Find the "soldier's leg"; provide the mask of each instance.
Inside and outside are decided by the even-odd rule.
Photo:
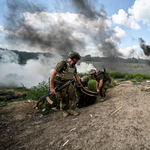
[[[101,97],[105,97],[106,95],[106,89],[102,87],[100,91],[100,93]]]
[[[70,84],[67,88],[68,92],[67,90],[69,98],[70,110],[71,108],[70,114],[74,115],[75,116],[79,114],[79,113],[75,111],[76,103],[76,97],[75,88],[73,84]]]
[[[100,90],[101,100],[102,102],[106,100],[105,95],[106,97],[106,92],[109,87],[110,82],[108,81],[106,81],[102,87],[101,92]]]
[[[60,110],[64,111],[63,112],[63,116],[65,117],[69,115],[68,114],[66,110],[67,110],[68,98],[66,92],[66,88],[65,88],[60,91],[56,93],[56,97],[60,102]]]

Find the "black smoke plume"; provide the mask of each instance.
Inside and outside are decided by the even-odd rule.
[[[118,51],[117,44],[111,40],[111,38],[115,32],[115,31],[108,28],[106,22],[108,18],[107,17],[106,13],[103,8],[103,6],[98,6],[101,8],[97,11],[95,8],[93,4],[97,2],[97,0],[91,0],[93,1],[87,0],[72,0],[73,3],[76,9],[80,14],[78,16],[79,16],[79,19],[83,21],[83,22],[88,19],[91,19],[93,22],[94,26],[97,30],[95,33],[94,31],[94,33],[87,30],[86,33],[90,35],[92,38],[93,43],[97,46],[100,52],[102,52],[105,57],[113,57],[111,58],[118,56],[123,56],[123,54],[122,54]],[[98,24],[95,22],[94,21],[94,20],[98,19]],[[81,14],[82,14],[87,17],[83,17]],[[116,39],[116,40],[120,42],[119,39]]]
[[[150,56],[150,46],[141,38],[139,38],[140,46],[141,47],[143,51],[146,56]]]
[[[83,14],[88,18],[93,19],[91,20],[96,19],[100,18],[98,17],[104,17],[99,13],[101,12],[97,12],[95,9],[94,5],[93,4],[97,1],[95,0],[91,0],[93,1],[87,0],[72,0],[74,7],[75,5],[76,10],[80,12],[82,14]]]
[[[24,15],[25,12],[33,13],[43,22],[47,23],[48,19],[48,16],[43,16],[39,14],[43,12],[47,9],[45,6],[37,5],[33,4],[35,3],[30,3],[27,1],[14,0],[12,1],[6,0],[7,5],[8,9],[8,13],[4,16],[5,18],[5,29],[11,32],[10,33],[6,38],[11,44],[25,43],[31,47],[36,47],[43,51],[48,51],[53,52],[51,51],[56,51],[59,53],[63,53],[67,54],[71,51],[84,48],[84,42],[72,36],[72,28],[67,25],[67,24],[61,17],[58,12],[58,21],[52,26],[48,27],[42,31],[43,33],[38,32],[34,27],[29,24],[26,23]]]

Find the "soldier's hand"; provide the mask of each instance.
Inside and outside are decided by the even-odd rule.
[[[81,86],[82,87],[83,87],[82,83]]]
[[[80,83],[78,83],[79,88],[80,87],[82,87],[84,86]]]
[[[97,89],[97,93],[100,93],[100,91],[101,90]]]
[[[51,94],[55,94],[56,93],[55,88],[51,88],[51,90],[50,88]]]
[[[80,83],[80,87],[83,87],[82,83],[81,85]]]

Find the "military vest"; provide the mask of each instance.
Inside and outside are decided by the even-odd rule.
[[[104,79],[103,79],[105,83],[107,81],[109,77],[107,72],[105,71],[98,71],[98,76],[102,74],[104,75]]]
[[[70,66],[70,65],[67,60],[66,62],[65,60],[66,64],[66,69],[61,72],[57,74],[56,75],[56,79],[59,80],[65,81],[73,79],[73,78],[75,71],[75,65],[74,67]]]

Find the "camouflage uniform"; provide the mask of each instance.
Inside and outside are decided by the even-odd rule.
[[[109,74],[102,72],[104,71],[99,71],[98,74],[99,75],[95,77],[96,80],[99,84],[100,80],[103,80],[103,84],[100,90],[100,95],[101,97],[105,97],[106,95],[106,91],[109,87],[110,82],[111,84],[111,78],[107,75]]]
[[[77,96],[76,94],[77,100],[77,107],[81,107],[85,106],[86,100],[85,101],[82,91],[81,93],[81,88],[79,86],[77,82],[75,83],[76,91]],[[82,82],[81,78],[80,77],[80,81],[83,86],[84,87],[88,87],[88,82]]]
[[[82,93],[81,92],[79,85],[76,81],[75,83],[76,90],[76,94],[80,97]],[[88,87],[88,82],[82,82],[80,78],[80,81],[83,86],[84,87]]]
[[[76,105],[76,99],[75,88],[73,84],[70,84],[70,85],[60,91],[56,93],[56,97],[60,102],[60,108],[61,110],[65,110],[67,109],[67,105],[69,101],[70,109],[73,110],[74,110]],[[62,61],[60,62],[56,65],[55,70],[59,72],[55,77],[54,84],[55,87],[60,87],[64,84],[70,80],[68,79],[63,78],[63,72],[68,68],[67,63],[67,61]],[[77,71],[75,65],[71,66],[70,65],[70,69],[74,70],[72,74],[77,73]]]

